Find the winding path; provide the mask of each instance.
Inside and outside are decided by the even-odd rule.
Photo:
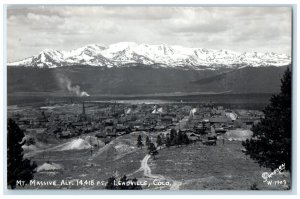
[[[152,174],[151,169],[148,164],[148,160],[149,160],[151,156],[148,153],[143,159],[141,162],[141,169],[144,170],[144,176],[151,178],[162,180],[166,180],[165,179],[162,175],[156,175]]]
[[[148,164],[148,160],[149,160],[151,156],[148,153],[143,159],[141,162],[141,168],[138,170],[143,170],[144,172],[144,176],[155,179],[160,180],[164,180],[172,182],[171,187],[170,185],[170,190],[179,190],[179,189],[182,184],[182,182],[174,180],[169,178],[165,178],[165,177],[161,175],[157,175],[153,174],[152,173],[151,169]]]

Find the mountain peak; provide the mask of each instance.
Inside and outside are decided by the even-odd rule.
[[[236,67],[251,66],[255,67],[264,66],[281,66],[291,64],[291,57],[284,54],[277,54],[273,52],[260,53],[256,52],[235,52],[227,49],[213,50],[202,48],[191,48],[175,45],[172,46],[165,44],[154,45],[150,44],[138,44],[134,42],[118,42],[105,47],[98,44],[90,44],[74,50],[68,51],[59,51],[51,49],[46,49],[37,55],[31,57],[17,62],[7,64],[9,65],[16,66],[39,67],[60,67],[74,65],[83,65],[98,66],[115,67],[128,66],[128,64],[139,64],[150,65],[155,64],[164,67],[173,67],[196,69],[200,70],[205,68],[212,69],[223,67]]]
[[[40,52],[43,53],[49,53],[58,52],[56,50],[48,48],[45,49]]]
[[[108,48],[112,50],[113,51],[121,51],[128,48],[137,46],[139,44],[132,42],[120,42],[118,43],[110,44]]]

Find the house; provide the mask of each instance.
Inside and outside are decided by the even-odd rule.
[[[169,125],[173,123],[173,118],[170,116],[166,116],[161,118],[161,122],[167,125]]]
[[[199,135],[196,134],[191,132],[187,132],[186,134],[189,140],[193,143],[194,143],[201,140]]]
[[[76,128],[83,128],[84,126],[83,122],[73,122],[72,125],[73,126]]]
[[[201,115],[193,115],[193,116],[189,118],[189,123],[193,126],[197,126],[197,125],[202,123],[203,116]]]
[[[106,138],[106,136],[107,136],[105,131],[97,131],[95,135],[97,138]]]
[[[238,120],[247,125],[253,125],[254,123],[257,119],[256,118],[246,117],[239,117]]]
[[[209,119],[209,121],[211,124],[226,123],[232,123],[232,120],[230,118],[226,117],[213,117]]]
[[[47,128],[29,128],[31,129],[27,128],[25,132],[27,133],[25,134],[40,134],[45,133],[46,129]]]
[[[122,124],[117,124],[116,129],[117,132],[125,131],[126,129],[126,127]]]
[[[117,136],[121,136],[126,134],[128,132],[124,131],[119,131],[121,132],[117,132]]]
[[[225,124],[228,125],[232,125],[233,123],[233,121],[229,118],[225,116],[221,117],[213,117],[209,119],[210,125],[215,125],[213,126],[217,128],[220,127]]]
[[[218,134],[225,134],[226,133],[226,129],[225,129],[221,127],[222,128],[215,128],[215,133]]]
[[[107,119],[103,121],[104,126],[114,126],[114,120],[112,119]]]
[[[116,129],[112,126],[106,126],[104,130],[106,132],[106,136],[115,137],[117,136],[116,131]]]
[[[209,121],[209,119],[204,119],[200,122],[195,126],[194,125],[194,130],[200,134],[205,134],[210,133],[211,125]]]
[[[72,135],[71,131],[67,130],[68,131],[62,131],[60,135],[61,138],[68,138],[72,137]]]
[[[158,125],[160,126],[156,126],[155,125],[154,130],[159,131],[163,131],[167,128],[163,125]]]
[[[18,120],[17,123],[19,125],[29,125],[31,123],[31,119],[27,118],[29,119],[25,118],[22,118]]]

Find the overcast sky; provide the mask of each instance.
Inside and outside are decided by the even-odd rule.
[[[227,49],[237,51],[253,51],[264,52],[269,51],[291,55],[291,8],[265,7],[184,7],[111,7],[89,6],[22,6],[9,6],[7,13],[7,39],[8,49],[7,53],[9,62],[19,60],[36,54],[46,48],[50,48],[58,50],[69,50],[81,47],[88,44],[95,43],[105,45],[118,42],[129,41],[140,43],[157,44],[180,45],[188,47],[196,47],[212,49]]]

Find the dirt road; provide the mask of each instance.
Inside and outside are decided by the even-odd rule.
[[[138,170],[143,170],[144,172],[144,176],[154,179],[162,181],[167,181],[171,182],[170,190],[179,190],[179,189],[182,184],[182,182],[178,181],[168,178],[165,177],[161,175],[153,174],[152,173],[151,169],[148,164],[148,160],[149,160],[151,156],[148,153],[143,159],[141,162],[141,168]]]

